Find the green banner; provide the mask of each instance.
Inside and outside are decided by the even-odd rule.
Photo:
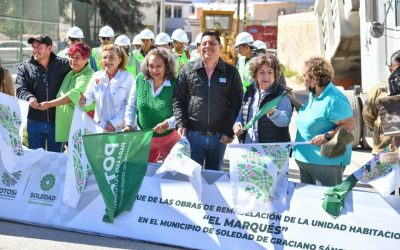
[[[98,185],[106,206],[106,213],[103,218],[104,222],[112,223],[114,218],[124,211],[130,211],[132,207],[147,169],[149,151],[153,132],[150,130],[143,130],[141,131],[118,133],[108,133],[88,135],[83,135],[83,142],[87,157]]]
[[[246,130],[247,130],[253,126],[255,122],[261,118],[263,116],[271,109],[278,106],[278,105],[281,100],[287,93],[285,90],[281,95],[266,103],[258,112],[253,118],[251,118],[249,122],[245,125],[243,129]]]

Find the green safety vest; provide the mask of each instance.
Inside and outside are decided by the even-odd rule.
[[[136,61],[137,61],[135,57],[135,50],[129,54],[128,61],[126,66],[126,70],[133,75],[134,79],[135,79],[138,73]]]
[[[92,49],[91,53],[94,58],[95,58],[98,70],[101,70],[102,69],[101,62],[101,53],[102,51],[101,47],[95,47],[97,48],[92,48]]]
[[[68,47],[65,48],[57,53],[57,56],[62,58],[66,58],[70,57],[68,55]]]
[[[245,92],[247,87],[250,86],[253,80],[253,79],[250,74],[249,67],[249,63],[250,59],[246,64],[246,57],[244,56],[239,56],[239,59],[237,65],[237,69],[240,75],[242,81],[243,87],[244,92]]]
[[[173,52],[175,56],[176,60],[175,66],[176,76],[178,75],[181,68],[181,67],[189,62],[189,58],[187,57],[188,53],[185,49],[182,54],[183,55],[178,55],[177,53]]]
[[[143,61],[145,57],[143,55],[140,51],[140,49],[139,49],[132,51],[132,58],[133,56],[132,63],[134,63],[134,65],[132,65],[133,68],[135,64],[135,71],[137,76],[140,72],[140,66]]]

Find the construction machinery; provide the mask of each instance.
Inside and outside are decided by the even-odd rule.
[[[314,7],[317,18],[317,23],[319,38],[320,50],[323,56],[331,62],[335,71],[335,84],[344,86],[346,90],[345,93],[349,100],[353,110],[353,114],[357,122],[356,127],[353,132],[355,139],[352,146],[357,148],[360,143],[362,147],[368,147],[371,143],[369,139],[371,133],[363,123],[361,112],[368,92],[373,86],[386,80],[389,75],[389,72],[387,67],[390,63],[390,57],[392,53],[400,49],[400,1],[396,0],[333,0],[329,1],[323,0],[316,0]]]
[[[237,32],[234,27],[234,11],[207,10],[203,10],[201,17],[201,31],[215,31],[219,32],[221,40],[222,47],[221,56],[223,60],[235,66],[237,59],[237,54],[234,48],[235,40]]]

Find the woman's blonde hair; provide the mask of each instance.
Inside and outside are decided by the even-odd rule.
[[[334,75],[334,71],[332,66],[325,58],[318,56],[314,56],[304,62],[304,73],[308,75],[309,78],[315,77],[318,85],[319,87],[323,87],[329,84],[329,82],[333,80]]]
[[[280,66],[279,61],[276,55],[272,53],[263,53],[251,59],[249,65],[249,71],[252,78],[255,79],[258,71],[263,66],[261,65],[265,64],[272,68],[274,72],[274,76],[276,81],[277,81],[281,73],[281,69]]]
[[[105,51],[109,51],[114,50],[121,59],[121,61],[119,65],[118,64],[118,69],[122,70],[126,70],[127,58],[127,56],[125,50],[118,46],[114,44],[109,44],[107,45],[103,45],[102,48],[102,53]]]

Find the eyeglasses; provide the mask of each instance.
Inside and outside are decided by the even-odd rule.
[[[76,42],[80,42],[82,40],[79,38],[68,38],[69,40],[70,41],[74,43]]]
[[[47,85],[48,83],[48,76],[47,72],[43,74],[43,84]]]
[[[111,41],[112,38],[110,37],[100,37],[101,40],[106,41]]]

